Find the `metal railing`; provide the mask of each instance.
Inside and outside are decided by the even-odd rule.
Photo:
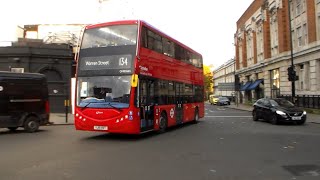
[[[299,107],[310,108],[316,109],[320,109],[320,95],[296,95],[295,98],[295,105]],[[284,98],[290,101],[292,96],[290,95],[281,95],[278,97],[283,98]]]

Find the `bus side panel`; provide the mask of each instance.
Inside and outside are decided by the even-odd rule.
[[[203,118],[204,116],[204,104],[202,103],[190,103],[188,104],[184,104],[183,107],[184,111],[183,118],[184,116],[183,121],[184,122],[189,122],[194,120],[195,116],[195,111],[197,107],[199,111],[199,118]]]
[[[204,104],[202,101],[201,103],[197,103],[199,108],[199,118],[203,118],[205,114],[205,111]]]
[[[155,106],[154,116],[155,118],[154,129],[157,130],[159,129],[159,121],[161,113],[165,113],[167,117],[168,123],[168,127],[175,126],[176,124],[176,118],[174,113],[175,111],[175,105],[158,105],[160,106]]]
[[[183,120],[184,124],[186,122],[192,121],[194,118],[195,107],[197,107],[193,104],[183,104]]]

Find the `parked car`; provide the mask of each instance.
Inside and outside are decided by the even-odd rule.
[[[216,105],[218,101],[219,96],[211,95],[209,97],[209,101],[211,104],[212,105]]]
[[[33,132],[37,131],[40,125],[44,125],[49,123],[49,105],[48,88],[47,81],[45,75],[37,73],[24,73],[2,72],[0,70],[0,128],[7,128],[13,131],[19,127],[23,127],[27,132]]]
[[[217,105],[230,105],[230,100],[226,97],[219,97],[217,103]]]
[[[254,121],[261,119],[268,121],[273,124],[277,124],[280,122],[295,122],[298,124],[304,124],[306,120],[307,116],[307,112],[302,109],[297,107],[292,103],[289,101],[285,99],[279,98],[271,99],[267,98],[263,98],[256,101],[253,106],[252,116]]]

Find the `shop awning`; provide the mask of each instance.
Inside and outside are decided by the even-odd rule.
[[[264,79],[259,79],[254,82],[252,83],[251,84],[246,90],[248,91],[256,89],[263,80]]]
[[[249,82],[245,82],[247,83],[245,84],[240,87],[240,91],[247,91],[247,88],[252,84],[251,81],[247,81]]]

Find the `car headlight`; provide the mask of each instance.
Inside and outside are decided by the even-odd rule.
[[[278,111],[277,109],[276,113],[280,115],[285,116],[287,114],[281,111]]]
[[[305,111],[303,111],[303,115],[306,115],[308,113]]]

